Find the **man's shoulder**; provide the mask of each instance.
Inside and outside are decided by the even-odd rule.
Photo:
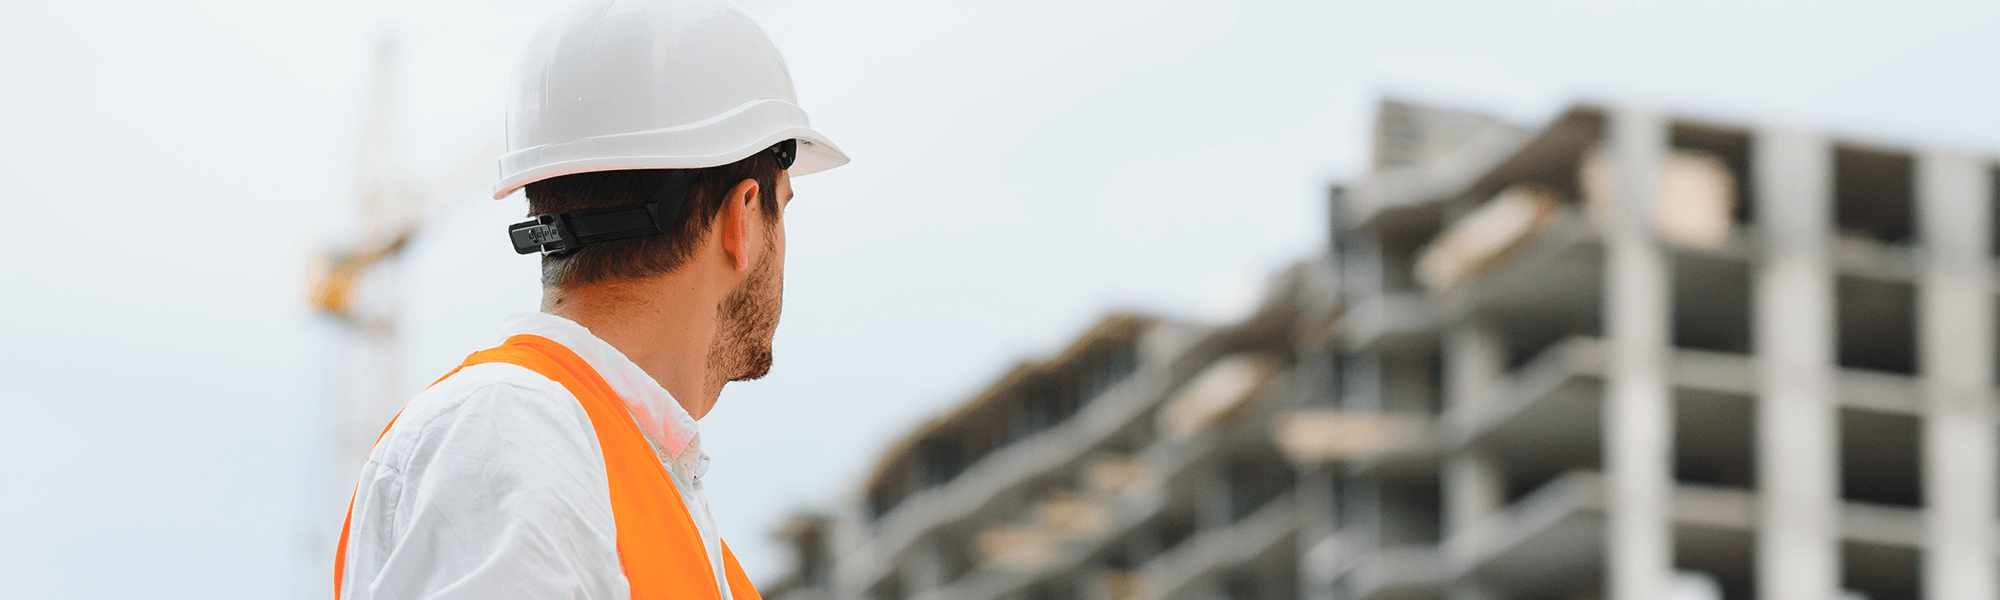
[[[379,442],[359,478],[351,510],[346,584],[360,597],[433,595],[436,590],[476,590],[459,595],[475,597],[579,596],[620,598],[614,515],[611,509],[607,476],[588,416],[567,390],[530,370],[510,364],[483,364],[463,369],[418,395]],[[581,582],[596,582],[611,595],[573,593]]]
[[[410,410],[421,406],[434,406],[443,411],[469,401],[531,396],[551,396],[574,400],[572,396],[558,383],[524,366],[505,362],[489,362],[462,367],[419,393],[410,404]]]
[[[403,470],[410,461],[441,452],[477,455],[504,455],[507,447],[531,447],[572,446],[595,449],[594,434],[588,416],[574,396],[560,384],[522,366],[506,363],[488,363],[465,367],[434,384],[412,399],[376,447],[370,460]]]

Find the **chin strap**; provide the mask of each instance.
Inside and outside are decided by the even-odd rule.
[[[667,179],[648,202],[637,207],[592,209],[537,215],[532,220],[510,225],[508,232],[517,254],[563,255],[588,244],[657,234],[663,231],[667,225],[678,222],[689,188],[702,170],[698,169],[672,170]],[[774,155],[781,170],[789,169],[796,157],[797,140],[786,140],[768,148]]]

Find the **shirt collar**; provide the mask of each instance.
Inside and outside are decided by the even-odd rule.
[[[579,324],[559,316],[538,312],[512,314],[502,320],[501,340],[517,335],[536,335],[558,343],[574,352],[599,374],[622,400],[640,428],[652,442],[663,460],[677,463],[691,478],[699,479],[707,469],[709,459],[701,449],[697,423],[675,399],[649,375],[618,350]]]

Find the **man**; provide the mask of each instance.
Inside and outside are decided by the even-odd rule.
[[[649,598],[756,600],[758,595],[716,533],[701,481],[709,465],[697,428],[727,382],[759,378],[771,368],[771,340],[778,321],[785,250],[784,208],[792,198],[789,177],[843,165],[847,157],[807,124],[778,51],[748,16],[725,0],[605,0],[579,3],[540,29],[524,53],[508,113],[508,144],[494,198],[525,187],[533,220],[509,228],[517,252],[542,254],[543,312],[511,316],[503,325],[503,345],[478,353],[412,400],[384,433],[363,469],[336,560],[337,598]]]

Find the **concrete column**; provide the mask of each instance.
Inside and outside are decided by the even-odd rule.
[[[1307,547],[1334,533],[1338,524],[1335,512],[1337,508],[1334,467],[1323,463],[1302,467],[1297,471],[1296,494],[1300,543],[1302,547]]]
[[[1607,501],[1606,587],[1609,600],[1654,600],[1664,593],[1674,563],[1671,517],[1673,417],[1666,362],[1671,348],[1671,290],[1668,257],[1658,241],[1652,217],[1656,202],[1659,165],[1667,149],[1667,121],[1659,114],[1639,109],[1612,110],[1605,130],[1616,171],[1616,194],[1605,216],[1605,322],[1607,337],[1607,387],[1603,407],[1603,445]]]
[[[1295,405],[1324,408],[1338,406],[1340,391],[1337,384],[1341,374],[1336,372],[1335,351],[1323,343],[1309,347],[1303,347],[1298,350],[1296,363],[1294,367],[1294,381],[1298,382],[1290,399]]]
[[[1199,477],[1199,488],[1196,493],[1195,502],[1195,516],[1198,531],[1211,531],[1228,528],[1234,521],[1234,496],[1226,460],[1219,458],[1202,467]]]
[[[1923,475],[1927,528],[1922,577],[1925,598],[1936,600],[2000,598],[2000,568],[1995,559],[1995,510],[2000,507],[2000,492],[1995,480],[2000,468],[1990,389],[1994,382],[1995,328],[1990,261],[1986,252],[1992,235],[1990,169],[1972,156],[1926,151],[1916,161],[1917,210],[1926,257],[1919,293],[1919,359],[1926,390],[1923,435]]]
[[[871,510],[864,494],[854,494],[841,503],[841,514],[833,522],[827,547],[847,550],[829,553],[828,586],[831,598],[842,600],[868,600],[874,595],[867,591],[877,582],[865,574],[874,573],[878,566],[870,541],[875,529]]]
[[[1505,366],[1505,351],[1499,336],[1484,322],[1468,320],[1451,329],[1446,336],[1444,358],[1447,416],[1458,428],[1466,428],[1479,421],[1494,401],[1494,388]],[[1500,464],[1483,448],[1469,446],[1456,451],[1447,457],[1442,480],[1445,520],[1442,538],[1455,550],[1469,550],[1476,546],[1473,525],[1502,507],[1505,497],[1504,474]]]
[[[1226,574],[1214,574],[1203,577],[1198,581],[1190,583],[1185,597],[1192,598],[1202,598],[1216,600],[1237,600],[1231,596]]]
[[[1430,356],[1425,353],[1418,353],[1404,350],[1384,358],[1383,374],[1385,379],[1382,409],[1386,412],[1417,413],[1428,413],[1437,410],[1440,391],[1433,379],[1435,373]]]
[[[1348,209],[1347,196],[1347,188],[1342,185],[1332,185],[1327,189],[1328,229],[1328,236],[1329,252],[1336,256],[1340,255],[1342,250],[1340,246],[1348,226],[1348,220],[1345,213]]]
[[[1464,580],[1447,585],[1444,597],[1448,600],[1500,600],[1505,597],[1493,589],[1471,580]]]
[[[1442,483],[1445,518],[1442,550],[1455,571],[1468,573],[1472,554],[1483,542],[1477,522],[1503,507],[1505,496],[1504,472],[1498,462],[1485,450],[1475,447],[1468,447],[1452,454],[1445,463]],[[1476,575],[1465,575],[1445,588],[1447,600],[1498,600],[1502,597]]]
[[[1756,447],[1760,519],[1756,549],[1758,598],[1769,600],[1819,600],[1836,597],[1840,590],[1838,413],[1833,394],[1835,331],[1833,275],[1827,257],[1832,218],[1832,150],[1826,140],[1797,131],[1761,130],[1752,145],[1761,257],[1754,279],[1753,343],[1760,368],[1759,397],[1756,407]]]
[[[1338,404],[1343,411],[1358,412],[1380,412],[1385,408],[1384,396],[1389,392],[1380,351],[1373,349],[1349,355],[1344,364],[1343,393]]]
[[[1134,570],[1139,570],[1162,553],[1160,531],[1158,525],[1139,528],[1128,534],[1125,538],[1125,551],[1130,559],[1128,567]]]
[[[1504,470],[1486,451],[1474,448],[1456,452],[1448,460],[1444,472],[1445,530],[1442,538],[1455,545],[1473,545],[1477,522],[1503,507],[1505,496]]]
[[[1344,479],[1341,488],[1343,499],[1341,504],[1340,527],[1342,543],[1359,544],[1358,550],[1364,552],[1372,551],[1381,545],[1384,522],[1387,517],[1383,500],[1382,487],[1379,476],[1350,477]]]
[[[1325,575],[1331,572],[1332,564],[1313,564],[1312,561],[1333,558],[1314,554],[1311,550],[1332,536],[1338,525],[1336,512],[1338,504],[1334,482],[1335,475],[1332,465],[1318,464],[1301,467],[1297,474],[1297,555],[1301,562],[1297,567],[1299,596],[1305,600],[1335,600],[1332,578]]]
[[[1358,229],[1346,232],[1340,241],[1344,249],[1341,262],[1342,291],[1346,302],[1351,305],[1369,301],[1381,296],[1385,291],[1384,255],[1380,241],[1370,230]]]
[[[948,582],[942,551],[934,539],[925,538],[912,546],[901,570],[901,590],[904,598],[924,598],[934,593]]]
[[[1497,331],[1486,321],[1475,319],[1469,319],[1453,327],[1446,333],[1444,359],[1446,407],[1449,412],[1474,418],[1498,399],[1493,397],[1495,383],[1503,374],[1506,362],[1505,348]]]

